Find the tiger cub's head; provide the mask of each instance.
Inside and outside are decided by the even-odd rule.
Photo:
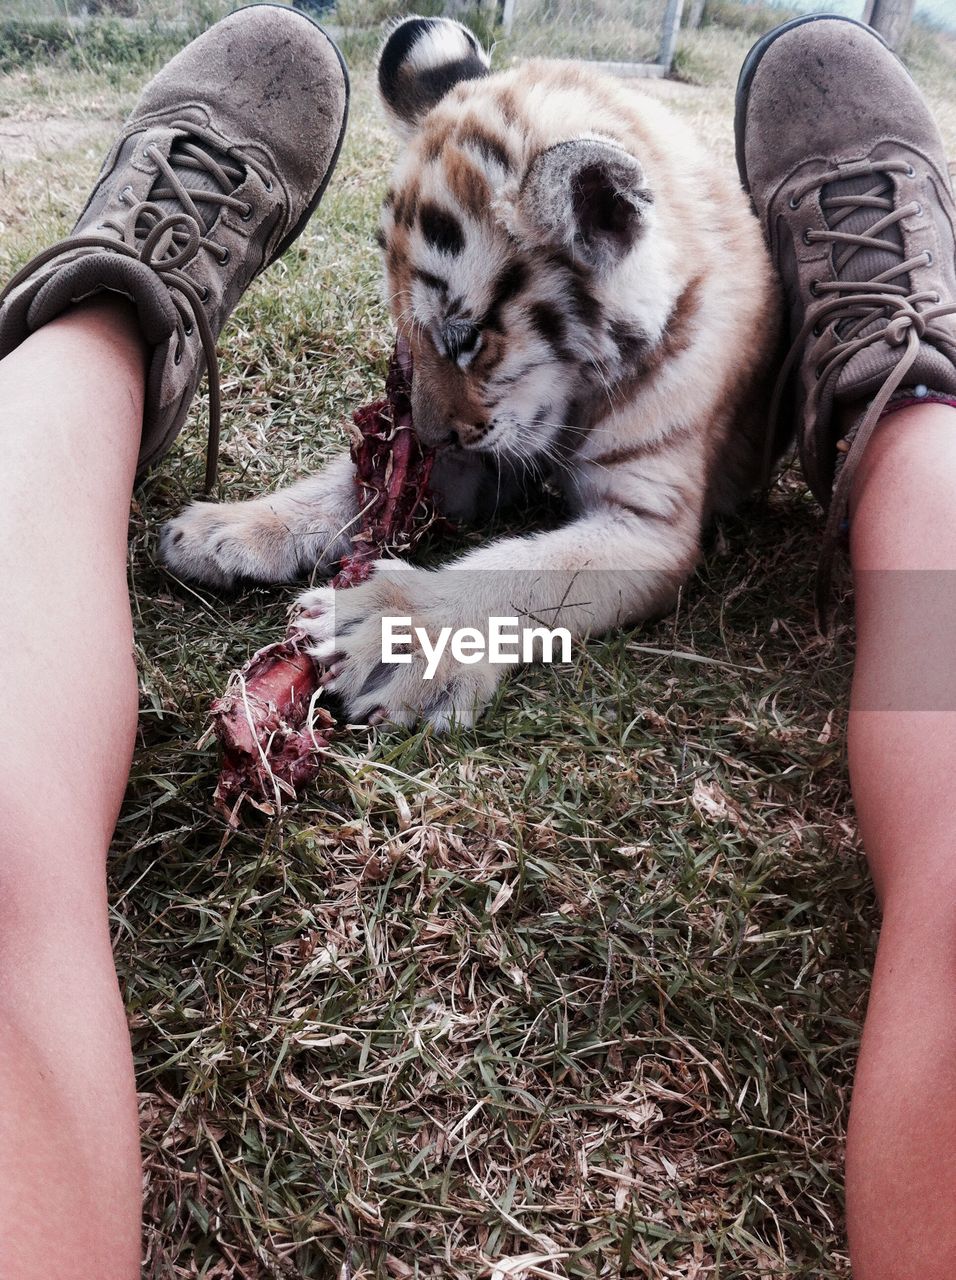
[[[652,199],[640,163],[626,150],[613,108],[587,76],[566,65],[543,63],[493,76],[476,37],[459,23],[439,18],[409,18],[392,30],[379,59],[378,84],[387,112],[407,144],[385,200],[379,241],[384,251],[389,303],[398,327],[410,340],[414,362],[413,403],[417,430],[429,444],[452,443],[519,461],[555,454],[560,441],[573,447],[575,429],[637,363],[650,342],[645,320],[622,307],[620,282],[631,275],[653,221]]]

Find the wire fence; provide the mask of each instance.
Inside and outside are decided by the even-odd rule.
[[[516,59],[540,56],[619,64],[625,70],[641,66],[644,73],[663,73],[669,65],[674,46],[667,33],[676,34],[683,0],[294,0],[295,5],[320,19],[342,43],[347,56],[373,55],[379,44],[384,24],[412,13],[451,16],[466,23],[493,52],[493,64],[501,68]],[[183,30],[192,35],[236,6],[226,0],[0,0],[0,18],[45,22],[59,20],[80,31],[89,20],[109,18],[136,29],[146,25],[157,31]]]
[[[516,58],[542,57],[576,59],[618,64],[624,69],[660,63],[659,74],[668,69],[673,52],[673,41],[667,38],[670,29],[676,34],[681,8],[680,0],[338,0],[336,7],[325,16],[340,26],[347,45],[360,45],[369,32],[378,40],[383,21],[410,13],[446,14],[466,23],[493,52],[493,64],[501,68]],[[298,0],[318,5],[332,0]]]
[[[666,0],[515,0],[506,15],[500,53],[513,57],[555,57],[624,64],[656,64],[660,59],[663,45],[666,55],[665,22],[674,6]]]

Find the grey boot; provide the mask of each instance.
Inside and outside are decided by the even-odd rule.
[[[211,424],[206,489],[214,482],[219,430],[219,390],[215,348],[220,329],[253,278],[291,246],[317,207],[336,163],[346,124],[349,88],[346,68],[334,43],[312,20],[286,6],[263,4],[241,9],[218,23],[175,56],[146,87],[110,153],[91,196],[70,237],[39,254],[18,273],[0,296],[0,358],[71,305],[105,290],[124,295],[135,304],[145,341],[153,348],[147,379],[140,471],[166,452],[183,424],[204,369],[208,371]]]
[[[737,92],[736,134],[739,171],[763,225],[789,308],[792,347],[775,394],[774,411],[792,409],[805,479],[829,513],[818,599],[823,613],[832,548],[844,519],[854,469],[893,393],[907,389],[916,397],[956,396],[956,206],[942,141],[929,107],[900,61],[870,29],[846,18],[813,16],[790,20],[761,39],[745,60]]]

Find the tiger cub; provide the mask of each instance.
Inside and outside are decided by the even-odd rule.
[[[493,540],[439,570],[378,571],[367,583],[343,592],[310,591],[302,597],[320,656],[335,654],[335,688],[353,718],[383,711],[398,722],[467,723],[491,696],[505,667],[483,659],[464,663],[446,654],[428,679],[419,646],[403,661],[383,664],[382,617],[403,615],[430,635],[497,617],[522,617],[584,637],[667,610],[699,558],[702,526],[712,513],[727,511],[760,474],[767,383],[777,344],[779,303],[761,232],[735,178],[666,110],[625,83],[577,64],[537,60],[494,75],[475,36],[450,19],[414,17],[393,29],[380,56],[377,79],[386,111],[406,143],[384,202],[380,234],[389,305],[413,352],[413,417],[422,438],[440,449],[433,484],[447,514],[475,519],[547,483],[562,490],[566,523],[534,535]],[[333,566],[346,547],[357,509],[350,462],[344,455],[318,474],[270,496],[231,505],[194,504],[164,528],[162,553],[173,571],[200,583],[225,587],[240,579],[277,582]]]

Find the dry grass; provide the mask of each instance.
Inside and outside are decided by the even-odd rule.
[[[288,592],[256,590],[223,600],[172,581],[155,561],[157,526],[200,487],[204,412],[133,503],[130,573],[143,693],[140,740],[110,867],[114,946],[132,1026],[145,1144],[146,1265],[148,1278],[481,1277],[508,1258],[539,1256],[538,1269],[501,1270],[500,1276],[743,1278],[848,1276],[841,1223],[841,1162],[845,1119],[876,927],[874,901],[854,838],[841,740],[853,644],[845,607],[832,643],[815,638],[809,598],[820,520],[797,480],[718,529],[675,617],[589,644],[568,668],[518,674],[477,729],[442,740],[385,730],[340,741],[320,786],[277,822],[232,834],[211,808],[216,754],[197,745],[210,697],[236,663],[281,626]],[[371,233],[392,145],[373,105],[369,73],[358,70],[352,128],[336,182],[304,239],[245,299],[221,342],[227,418],[221,489],[238,498],[305,472],[343,440],[345,415],[379,386],[389,341]],[[134,99],[134,74],[99,77],[93,72],[20,72],[0,84],[3,134],[72,119],[82,136],[3,165],[2,273],[63,231],[83,199],[115,122]],[[683,46],[682,68],[700,83],[657,87],[729,158],[732,85],[747,38],[711,29]]]

